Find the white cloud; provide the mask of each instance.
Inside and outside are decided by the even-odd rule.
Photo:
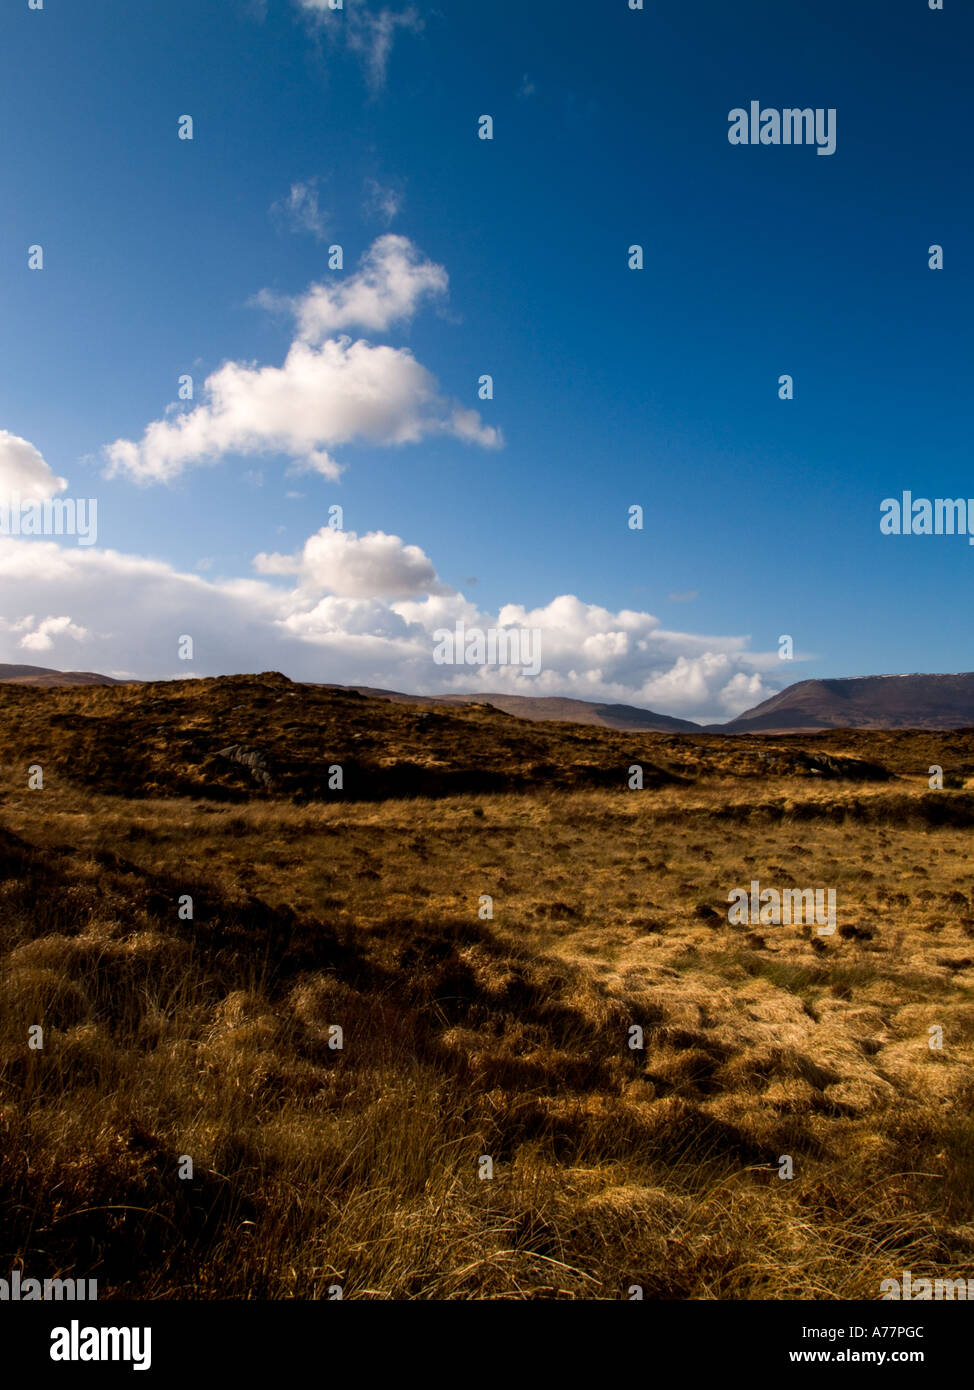
[[[634,610],[611,611],[566,594],[533,611],[514,604],[503,606],[497,619],[500,626],[542,630],[543,669],[537,680],[529,681],[512,669],[500,674],[508,693],[556,694],[629,703],[688,718],[720,719],[752,704],[772,693],[766,690],[753,698],[745,697],[741,683],[731,684],[739,673],[751,679],[757,667],[770,663],[770,654],[750,654],[746,638],[699,635],[665,629],[654,615]],[[764,690],[758,675],[750,688]],[[483,688],[464,682],[467,689]]]
[[[397,217],[403,205],[404,195],[401,188],[390,184],[383,184],[373,178],[366,178],[365,183],[365,195],[364,212],[367,217],[379,218],[389,224]]]
[[[703,636],[664,629],[653,615],[632,610],[613,611],[566,594],[535,610],[511,604],[491,614],[440,583],[426,553],[395,536],[330,532],[326,527],[292,556],[262,555],[255,561],[260,578],[219,581],[177,571],[165,564],[111,551],[62,547],[47,541],[0,538],[0,592],[5,622],[0,622],[0,661],[13,661],[24,646],[37,652],[66,639],[83,650],[85,668],[146,678],[280,669],[296,679],[370,685],[419,693],[501,691],[627,703],[706,722],[723,720],[773,694],[783,681],[765,682],[762,672],[781,674],[776,652],[750,653],[747,638]],[[542,629],[542,672],[534,680],[514,668],[488,669],[434,663],[435,631],[460,621],[468,626]],[[183,633],[194,637],[196,660],[191,666],[177,660],[177,643]],[[35,624],[34,613],[71,614]]]
[[[423,297],[446,290],[447,278],[443,268],[423,260],[408,239],[386,235],[372,246],[359,272],[336,286],[316,285],[292,305],[300,329],[281,367],[227,361],[204,381],[202,404],[184,414],[167,416],[148,425],[140,442],[119,439],[105,449],[109,476],[123,474],[138,482],[169,482],[191,466],[226,456],[278,453],[333,480],[343,471],[332,450],[345,444],[403,445],[444,433],[489,448],[501,445],[500,431],[484,425],[477,413],[440,399],[436,379],[407,350],[329,335],[354,323],[379,330],[413,314]]]
[[[0,629],[5,628],[12,632],[23,632],[17,643],[19,648],[31,651],[46,652],[54,648],[56,638],[67,637],[77,642],[85,641],[91,635],[88,629],[75,625],[68,616],[56,617],[50,616],[35,624],[34,615],[27,615],[18,622],[6,623],[0,618]]]
[[[270,307],[288,307],[297,319],[299,338],[315,345],[328,337],[352,328],[373,332],[386,332],[396,323],[410,321],[424,301],[445,296],[449,286],[449,277],[444,267],[425,258],[408,238],[388,232],[376,240],[363,257],[359,268],[353,275],[313,284],[304,295],[283,301],[265,292],[258,296],[258,301]]]
[[[296,182],[292,184],[287,199],[273,203],[270,212],[280,221],[285,222],[295,231],[310,233],[319,241],[327,240],[327,219],[319,205],[317,179],[312,179],[306,183]]]
[[[295,341],[282,367],[260,367],[228,362],[209,377],[203,387],[208,401],[187,414],[149,424],[140,444],[120,439],[108,447],[109,475],[124,474],[140,482],[166,482],[178,476],[186,467],[228,454],[279,453],[334,480],[343,470],[331,452],[336,446],[356,442],[389,445],[417,443],[427,436],[444,433],[491,448],[501,442],[498,432],[481,424],[476,412],[446,407],[437,394],[437,382],[409,351],[344,339],[326,341],[320,349]]]
[[[0,539],[0,601],[6,622],[0,625],[0,661],[18,661],[19,632],[10,630],[22,624],[24,613],[70,614],[70,626],[88,633],[77,640],[84,659],[73,650],[71,663],[110,674],[186,676],[186,667],[178,659],[178,639],[184,634],[193,635],[209,671],[250,671],[275,644],[273,637],[282,599],[265,584],[247,579],[215,584],[197,575],[180,573],[162,562],[93,547],[86,549],[62,547],[51,541]],[[90,557],[78,564],[78,554]]]
[[[423,20],[413,5],[397,12],[384,6],[375,11],[365,0],[345,0],[341,10],[333,9],[328,0],[295,0],[301,10],[321,21],[331,37],[336,38],[343,35],[348,48],[362,60],[370,88],[375,93],[384,86],[389,62],[397,31],[417,33],[423,30]]]
[[[325,527],[306,541],[302,551],[294,556],[259,554],[254,561],[257,572],[268,575],[293,575],[299,577],[301,590],[353,598],[393,598],[450,591],[440,584],[432,563],[419,546],[405,544],[400,537],[376,531],[358,538],[357,533],[339,531]]]
[[[56,476],[35,446],[25,439],[15,435],[4,429],[0,429],[0,503],[7,504],[11,494],[18,494],[22,500],[35,501],[44,501],[65,490],[68,484],[65,479]]]
[[[735,673],[719,693],[719,700],[722,707],[732,718],[766,699],[774,692],[765,686],[759,672],[754,672],[749,675],[742,671]]]
[[[66,636],[77,642],[85,640],[90,634],[88,629],[74,624],[68,616],[44,618],[34,631],[26,634],[22,637],[19,644],[21,648],[37,651],[49,651],[56,645],[54,639],[60,636]]]

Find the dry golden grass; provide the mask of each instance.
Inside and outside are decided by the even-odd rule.
[[[316,1298],[340,1283],[347,1298],[624,1298],[635,1283],[651,1298],[871,1298],[903,1268],[945,1276],[974,1273],[974,914],[970,878],[972,734],[842,734],[786,739],[643,736],[515,720],[477,708],[435,714],[254,677],[138,689],[0,692],[0,1202],[3,1266],[98,1278],[102,1296]],[[801,926],[730,926],[726,894],[754,878],[764,885],[836,888],[839,932],[826,939]],[[274,780],[271,791],[215,752],[234,742],[262,750]],[[345,793],[327,791],[327,767],[350,766]],[[623,790],[632,761],[648,769],[645,791]],[[944,765],[949,789],[928,791],[929,764]],[[44,791],[27,791],[27,765],[44,766]],[[43,1051],[26,1045],[33,1024],[44,1025]],[[493,920],[477,916],[481,894],[493,897]],[[632,1024],[644,1029],[644,1050],[628,1048]],[[793,1157],[795,1178],[778,1178],[781,1155]],[[481,1155],[494,1159],[493,1179],[477,1177]],[[928,1047],[930,1026],[943,1027],[943,1049]],[[178,916],[183,894],[194,899],[193,921]],[[193,1180],[179,1179],[181,1156],[193,1158]],[[343,1049],[329,1047],[331,1025],[344,1029]]]

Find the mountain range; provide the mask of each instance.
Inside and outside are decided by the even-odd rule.
[[[495,693],[422,696],[362,686],[326,686],[402,703],[430,706],[482,703],[520,719],[560,721],[626,731],[678,733],[794,733],[843,728],[935,730],[974,727],[974,673],[885,675],[843,679],[811,679],[798,682],[725,723],[703,725],[634,706],[557,697],[534,697]],[[51,668],[0,664],[0,683],[38,686],[117,685],[131,683],[93,672],[59,671]]]

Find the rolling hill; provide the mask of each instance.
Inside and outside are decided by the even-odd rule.
[[[808,680],[797,683],[718,728],[725,733],[765,732],[776,733],[842,728],[913,729],[950,729],[974,725],[974,673],[894,675],[832,680]]]
[[[726,723],[705,725],[629,705],[542,696],[524,696],[495,693],[419,695],[370,687],[322,683],[315,688],[388,700],[393,703],[433,707],[485,705],[522,720],[560,722],[627,732],[755,734],[801,733],[845,728],[943,730],[974,727],[974,674],[916,674],[837,679],[812,679],[798,682]],[[139,684],[91,672],[64,672],[42,667],[0,664],[0,683],[47,687]]]
[[[112,686],[128,683],[99,673],[73,671],[65,672],[49,668],[24,665],[0,664],[0,684],[16,684],[47,687],[74,686]]]

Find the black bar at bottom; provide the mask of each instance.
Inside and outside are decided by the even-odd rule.
[[[853,1366],[945,1373],[969,1347],[970,1321],[966,1307],[953,1302],[903,1302],[810,1303],[624,1302],[620,1305],[530,1302],[511,1308],[501,1302],[438,1304],[353,1300],[310,1303],[200,1302],[0,1303],[0,1336],[5,1366],[16,1366],[19,1384],[69,1383],[79,1376],[119,1374],[193,1384],[215,1374],[240,1374],[250,1384],[262,1373],[291,1377],[313,1371],[322,1379],[339,1371],[398,1376],[413,1366],[433,1381],[471,1374],[480,1386],[491,1373],[505,1378],[535,1359],[548,1377],[558,1371],[574,1382],[583,1374],[577,1360],[581,1348],[593,1354],[614,1377],[627,1365],[648,1376],[762,1371],[786,1377],[793,1371]],[[457,1363],[458,1335],[472,1358],[465,1369]]]

